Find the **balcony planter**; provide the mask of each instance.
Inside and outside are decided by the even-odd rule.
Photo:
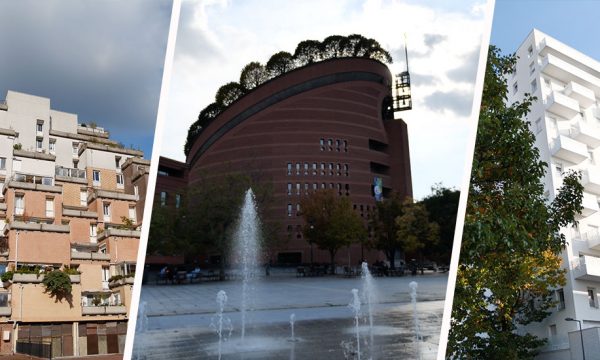
[[[12,282],[15,283],[42,283],[44,276],[43,274],[32,274],[18,273],[14,273],[13,276]]]
[[[11,310],[12,310],[10,306],[4,306],[0,307],[0,316],[10,316],[12,312]]]
[[[81,276],[79,275],[69,275],[69,276],[71,283],[80,283],[81,281]]]
[[[117,315],[126,314],[127,310],[125,306],[121,305],[116,306],[112,306],[106,305],[108,306],[82,306],[82,315]]]

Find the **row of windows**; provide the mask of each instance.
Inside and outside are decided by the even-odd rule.
[[[310,183],[304,183],[304,195],[308,195],[310,190],[315,191],[321,189],[337,189],[340,196],[344,192],[348,197],[350,188],[349,184],[344,184],[344,186],[340,183],[335,184],[330,182],[328,187],[326,183],[321,183],[319,187],[319,183],[312,183],[312,187]],[[302,183],[295,183],[295,195],[302,195]],[[292,195],[294,192],[294,187],[292,183],[287,183],[287,195]]]
[[[165,206],[167,205],[168,193],[165,191],[161,191],[160,194],[160,206]],[[179,194],[175,194],[175,207],[178,208],[181,206],[181,195]]]
[[[329,139],[321,138],[320,141],[320,150],[323,151],[334,151],[334,139],[330,138]],[[347,140],[339,139],[335,139],[335,151],[342,152],[340,151],[347,152],[348,150],[348,144]]]
[[[348,177],[349,174],[349,165],[337,163],[338,164],[321,162],[320,164],[316,162],[310,163],[305,161],[304,164],[297,162],[295,165],[295,175],[309,175],[311,174],[315,176],[319,174],[322,175],[336,175],[340,176],[343,174]],[[287,174],[288,176],[292,175],[294,170],[293,163],[287,163]]]

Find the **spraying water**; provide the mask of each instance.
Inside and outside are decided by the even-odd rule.
[[[144,334],[147,330],[148,324],[147,310],[146,309],[147,303],[146,301],[142,301],[139,305],[138,317],[137,321],[138,333]]]
[[[294,342],[296,341],[294,330],[295,316],[295,315],[293,312],[290,316],[291,335],[291,341]]]
[[[353,298],[348,306],[353,310],[355,319],[356,339],[357,348],[356,349],[357,359],[360,360],[360,341],[359,322],[361,306],[360,297],[359,299],[358,289],[352,289]]]
[[[414,320],[415,332],[417,352],[417,359],[421,360],[420,341],[420,337],[421,339],[420,333],[418,317],[417,308],[417,299],[416,301],[418,282],[413,281],[409,284],[410,290],[411,302],[413,306],[413,316]]]
[[[250,299],[250,284],[252,280],[257,273],[257,259],[259,251],[259,246],[258,242],[259,234],[259,222],[252,190],[248,189],[245,195],[245,199],[241,212],[238,228],[235,235],[237,246],[237,258],[241,262],[242,278],[241,320],[241,340],[244,341],[246,324],[247,320],[246,313],[249,307]]]
[[[361,275],[363,280],[363,296],[365,300],[367,307],[369,326],[369,346],[371,359],[373,356],[374,339],[373,334],[373,315],[372,306],[374,294],[374,287],[373,278],[369,270],[367,262],[363,262]]]
[[[215,330],[219,338],[218,343],[218,359],[221,360],[222,346],[222,342],[230,336],[233,329],[231,322],[229,318],[224,317],[223,311],[228,299],[225,291],[221,290],[217,293],[216,301],[218,306],[217,308],[217,312],[213,318],[211,325]],[[228,335],[223,336],[223,332],[224,328],[229,331]]]

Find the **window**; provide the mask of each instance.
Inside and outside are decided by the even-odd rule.
[[[317,164],[315,161],[312,165],[312,175],[317,175]]]
[[[137,222],[136,210],[135,206],[130,206],[128,210],[128,217],[130,221],[134,224],[138,223]]]
[[[72,143],[72,152],[74,156],[78,156],[78,143]]]
[[[75,159],[73,161],[73,168],[77,169],[78,167],[78,161],[79,160]]]
[[[90,242],[92,243],[96,243],[97,241],[97,224],[90,224]]]
[[[293,226],[291,225],[287,225],[287,232],[290,233],[293,231]]]
[[[549,326],[549,334],[552,338],[552,336],[556,336],[557,334],[557,326],[554,324]]]
[[[122,174],[116,174],[116,182],[118,187],[123,187],[124,185],[124,178]]]
[[[103,287],[103,288],[107,289],[109,288],[109,284],[110,272],[109,267],[105,266],[103,266],[101,270],[102,283]]]
[[[300,216],[301,214],[301,210],[300,205],[298,202],[296,205],[296,216]]]
[[[565,309],[565,302],[564,289],[559,289],[557,290],[556,291],[556,300],[558,301],[558,305],[557,306],[559,311]]]
[[[313,183],[313,189],[315,192],[318,188],[318,184],[317,183]]]
[[[287,186],[287,195],[291,195],[292,193],[292,183],[288,183]]]
[[[539,134],[542,130],[542,121],[541,117],[535,120],[535,128],[536,134]]]
[[[49,142],[49,149],[50,153],[55,153],[56,149],[56,140],[54,139],[50,139]]]
[[[341,171],[341,166],[338,162],[336,165],[336,169],[338,177],[340,174],[341,176],[340,169]]]
[[[52,186],[53,184],[53,178],[51,177],[42,177],[42,184],[45,185]]]
[[[322,183],[321,185],[321,189],[326,189],[326,183]]]
[[[0,170],[5,170],[6,168],[6,158],[4,157],[0,157]]]
[[[180,194],[176,194],[175,197],[175,204],[176,208],[180,208],[181,204],[181,196]]]
[[[328,139],[327,144],[328,142],[328,147],[329,151],[332,151],[333,141],[333,139]]]
[[[598,305],[596,295],[596,289],[594,288],[588,288],[587,290],[588,294],[588,298],[589,306],[593,308],[598,308]]]
[[[81,191],[80,189],[80,205],[83,206],[87,206],[87,190],[82,189]]]
[[[537,92],[537,81],[535,78],[531,83],[531,91],[533,94],[536,90]]]
[[[334,167],[333,163],[329,163],[329,174],[332,175],[333,175],[333,167]]]
[[[41,151],[43,146],[43,140],[39,138],[37,138],[36,141],[36,151]]]
[[[321,138],[320,141],[320,150],[323,151],[325,150],[325,142],[324,138]]]
[[[54,198],[46,198],[46,211],[45,213],[47,218],[54,218]]]
[[[104,221],[107,222],[111,220],[111,212],[110,203],[103,203],[103,209]]]
[[[513,85],[513,94],[516,94],[518,91],[518,84],[515,82]]]
[[[340,152],[338,151],[340,151],[341,141],[338,139],[336,139],[336,151]]]
[[[533,55],[533,47],[531,44],[528,49],[528,58],[531,58]]]
[[[300,195],[301,188],[301,184],[300,183],[296,183],[296,195]]]
[[[139,196],[139,190],[138,185],[135,185],[134,188],[134,194],[135,196]]]
[[[304,165],[304,175],[308,175],[309,167],[309,163],[305,162]]]
[[[116,169],[120,170],[120,165],[121,157],[119,156],[115,156],[115,165]]]
[[[287,163],[287,175],[291,175],[292,173],[292,163]]]
[[[349,193],[349,184],[345,184],[345,195],[347,195],[348,197]]]
[[[345,176],[348,176],[349,174],[349,168],[348,164],[344,164],[344,168]]]
[[[161,206],[165,206],[166,205],[167,197],[167,193],[163,191],[161,192],[160,193],[160,204]]]
[[[100,184],[101,179],[100,172],[99,170],[93,170],[93,183],[96,185]]]
[[[305,183],[304,190],[305,195],[308,195],[309,187],[310,187],[309,183]]]
[[[535,71],[535,63],[533,62],[531,62],[529,66],[530,75],[531,73],[532,75]]]
[[[321,175],[325,175],[325,167],[326,167],[325,163],[321,163],[321,167],[320,165],[321,171]]]
[[[23,215],[24,213],[24,194],[16,194],[15,197],[15,215]]]
[[[287,205],[287,216],[290,217],[292,216],[292,205],[291,203]]]
[[[344,152],[347,152],[348,150],[348,144],[346,140],[343,140]]]
[[[37,133],[38,132],[40,133],[43,132],[43,123],[39,122],[38,122],[36,126]]]
[[[300,175],[301,165],[300,163],[296,163],[296,175]]]

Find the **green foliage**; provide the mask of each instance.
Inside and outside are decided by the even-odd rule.
[[[245,94],[245,90],[239,83],[235,82],[230,82],[219,88],[215,97],[215,102],[219,105],[224,108],[228,106],[239,98]]]
[[[295,68],[294,61],[292,54],[282,51],[271,56],[267,63],[265,68],[271,78],[287,73]]]
[[[429,215],[424,205],[420,203],[416,203],[410,198],[406,198],[402,205],[402,215],[398,216],[395,220],[397,228],[397,235],[403,249],[408,252],[421,253],[426,246],[430,247],[437,242],[439,235],[439,227],[437,223],[429,221]]]
[[[298,67],[308,65],[321,60],[321,42],[314,40],[304,40],[299,43],[296,48],[293,56],[296,62]]]
[[[393,269],[395,266],[395,255],[397,251],[403,251],[403,244],[401,240],[398,236],[399,226],[395,219],[403,214],[403,210],[404,198],[398,193],[393,193],[391,197],[383,201],[377,202],[375,208],[369,215],[369,224],[373,232],[373,244],[371,246],[384,252]]]
[[[240,76],[240,82],[239,82],[243,89],[250,90],[260,85],[268,80],[268,75],[267,71],[263,65],[258,62],[251,62],[242,69]]]
[[[6,282],[12,280],[14,272],[12,271],[7,271],[1,275],[0,279],[2,282]]]
[[[17,143],[13,145],[13,149],[16,150],[21,150],[22,148],[22,144],[18,143]]]
[[[332,190],[319,190],[307,197],[304,197],[301,201],[301,213],[305,221],[303,229],[304,236],[308,239],[310,243],[316,244],[320,248],[326,250],[330,253],[331,263],[333,265],[336,252],[342,247],[347,246],[355,242],[359,242],[367,237],[367,233],[365,227],[361,218],[353,209],[349,198],[339,196]]]
[[[65,266],[63,269],[63,272],[68,275],[80,275],[81,273],[77,268]]]
[[[42,282],[46,290],[46,292],[50,294],[50,296],[54,297],[58,300],[65,298],[71,295],[72,287],[69,275],[63,271],[57,270],[53,270],[53,271],[46,273]]]
[[[579,174],[571,173],[566,176],[563,185],[555,199],[550,204],[545,197],[542,180],[548,165],[539,160],[539,150],[534,147],[535,137],[529,130],[529,123],[523,120],[535,98],[526,94],[522,102],[506,105],[507,91],[506,75],[510,74],[515,62],[515,56],[502,56],[499,49],[491,46],[489,50],[468,201],[465,220],[460,263],[457,278],[447,356],[455,358],[471,358],[532,359],[544,341],[532,335],[521,335],[516,332],[517,326],[540,321],[547,317],[554,305],[551,289],[563,286],[565,281],[559,255],[565,244],[565,239],[559,232],[561,226],[576,224],[575,215],[581,211],[582,187],[578,182]]]
[[[135,230],[137,226],[136,225],[132,220],[125,216],[121,216],[121,223],[118,227],[119,229],[130,230]]]
[[[439,241],[429,249],[429,253],[428,258],[435,261],[439,264],[449,264],[451,256],[460,194],[458,190],[446,188],[442,187],[440,183],[432,187],[432,193],[420,201],[426,208],[429,214],[429,220],[439,225]]]
[[[184,152],[187,157],[191,148],[195,139],[201,132],[204,128],[210,124],[223,109],[223,107],[216,103],[212,103],[206,107],[200,112],[197,120],[190,126],[184,147]]]

